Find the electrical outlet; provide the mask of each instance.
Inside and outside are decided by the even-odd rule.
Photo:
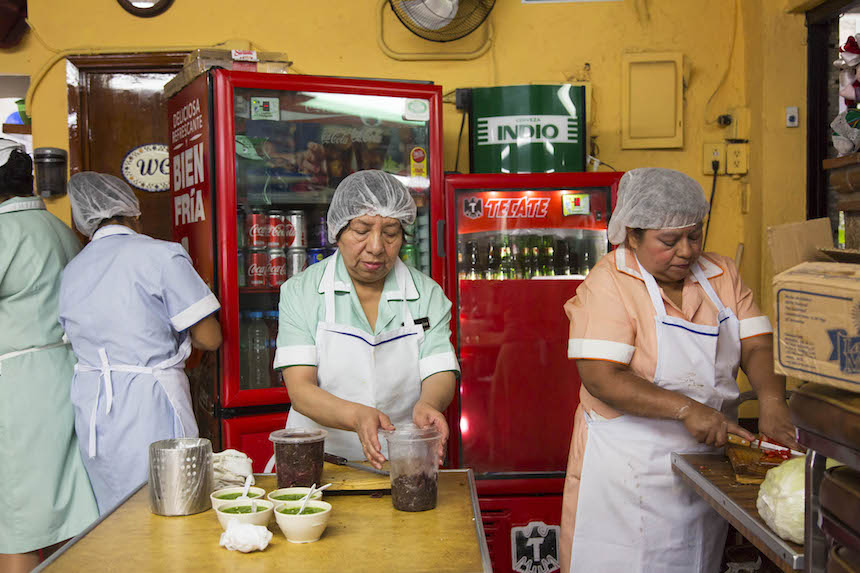
[[[726,174],[726,143],[705,143],[703,147],[703,173],[706,175],[713,175],[714,171],[712,165],[712,161],[718,161],[719,165],[717,171],[718,174]]]
[[[726,146],[727,166],[726,172],[733,175],[742,174],[746,174],[749,169],[749,165],[748,144],[742,143],[740,144],[729,144]]]
[[[790,106],[785,108],[786,121],[786,127],[793,128],[799,127],[799,111],[798,107],[794,106]]]

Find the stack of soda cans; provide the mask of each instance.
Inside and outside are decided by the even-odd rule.
[[[284,211],[273,209],[268,210],[258,207],[251,207],[247,211],[239,210],[237,217],[238,267],[239,287],[264,288],[277,288],[290,277],[302,271],[307,265],[307,235],[304,212],[300,210]]]

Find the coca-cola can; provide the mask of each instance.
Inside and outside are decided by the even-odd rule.
[[[270,248],[267,252],[267,260],[266,279],[268,287],[280,287],[281,284],[286,281],[288,277],[287,272],[287,262],[285,253],[282,248]]]
[[[286,250],[286,267],[287,279],[303,271],[307,266],[307,249],[300,247],[292,247]]]
[[[238,287],[243,287],[247,286],[247,270],[245,260],[245,255],[244,250],[240,248],[237,255],[238,283]]]
[[[245,227],[246,245],[250,248],[263,248],[267,247],[269,238],[268,233],[268,219],[264,210],[255,208],[248,212],[245,221]]]
[[[268,216],[268,247],[284,249],[286,245],[286,238],[285,217],[282,211],[269,211]]]
[[[285,228],[286,242],[286,248],[298,247],[307,248],[307,233],[304,212],[300,210],[295,210],[287,212]]]
[[[247,279],[246,283],[248,287],[265,287],[267,284],[267,277],[268,255],[266,250],[262,248],[253,248],[248,251],[246,259],[247,267]]]

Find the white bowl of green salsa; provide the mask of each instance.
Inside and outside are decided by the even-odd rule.
[[[311,489],[308,487],[291,487],[289,488],[281,488],[268,493],[266,498],[277,505],[283,502],[292,501],[301,501]],[[316,491],[313,495],[311,499],[316,500],[320,500],[322,497],[322,491]]]
[[[308,543],[316,541],[320,538],[327,525],[331,512],[332,506],[327,502],[311,499],[307,503],[303,512],[298,514],[302,501],[287,501],[279,504],[275,511],[275,518],[278,525],[290,543]]]
[[[266,526],[269,522],[273,512],[274,505],[271,501],[261,499],[249,500],[244,499],[242,500],[229,501],[216,509],[216,515],[223,529],[226,530],[229,522],[234,519],[242,523],[247,523]],[[253,502],[256,502],[256,511],[252,512],[253,506]]]
[[[212,503],[212,507],[215,509],[225,504],[236,500],[242,493],[244,487],[239,486],[220,489],[215,491],[209,496]],[[248,497],[252,499],[263,499],[266,494],[265,489],[253,486],[249,488]]]

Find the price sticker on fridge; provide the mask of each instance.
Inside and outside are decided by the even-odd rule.
[[[566,194],[562,196],[562,211],[564,216],[575,215],[588,215],[590,212],[590,196],[587,194]]]

